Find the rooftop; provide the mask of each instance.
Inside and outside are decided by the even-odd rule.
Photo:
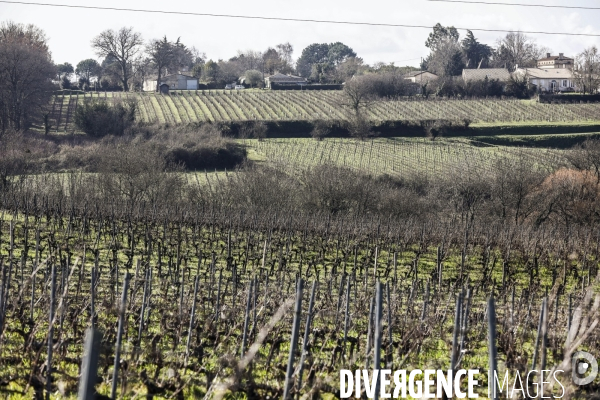
[[[266,78],[270,80],[271,81],[306,81],[306,79],[298,76],[281,74],[282,73],[277,73]]]
[[[436,75],[428,71],[413,71],[404,75],[404,78],[408,78],[417,76],[422,74],[427,73],[434,75]]]
[[[540,68],[518,68],[518,72],[527,74],[530,78],[549,79],[573,79],[573,71],[569,69],[556,69],[550,68],[546,69]]]
[[[198,79],[195,77],[191,76],[180,73],[173,73],[175,74],[171,74],[165,75],[161,77],[162,79],[174,76],[183,76],[187,78],[194,79]]]
[[[510,79],[510,74],[507,68],[485,68],[483,69],[463,69],[463,73],[462,76],[465,81],[478,80],[484,80],[487,76],[488,80],[495,80],[506,81]]]
[[[557,56],[552,56],[551,53],[547,53],[545,58],[540,59],[537,61],[547,61],[566,60],[573,60],[573,58],[568,57],[564,56],[564,53],[559,53],[559,55]]]

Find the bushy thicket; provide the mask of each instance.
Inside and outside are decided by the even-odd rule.
[[[121,136],[125,134],[135,121],[137,103],[134,99],[129,100],[115,99],[113,104],[109,104],[105,99],[90,99],[77,107],[74,118],[74,122],[78,129],[93,137],[102,137],[108,135]]]
[[[370,74],[357,76],[346,82],[346,87],[354,85],[358,85],[367,97],[374,98],[395,98],[405,96],[412,96],[418,93],[420,89],[420,85],[416,84],[404,79],[403,75],[396,73],[381,73],[379,74]]]
[[[557,165],[555,171],[541,170],[527,152],[514,152],[511,157],[499,159],[484,169],[466,161],[463,169],[432,179],[382,176],[377,177],[358,171],[332,165],[323,165],[292,175],[287,175],[274,168],[252,166],[212,187],[210,191],[199,191],[192,197],[194,201],[207,207],[226,207],[245,212],[308,213],[362,216],[376,216],[380,218],[412,218],[441,221],[453,218],[458,222],[471,225],[476,221],[505,221],[519,225],[541,226],[548,221],[566,226],[600,222],[600,146],[599,141],[589,141],[569,151],[569,164],[562,167]]]
[[[155,132],[153,138],[165,147],[164,157],[167,161],[174,164],[179,164],[188,170],[199,170],[232,169],[246,160],[246,149],[225,136],[219,126],[211,124],[204,124],[197,127],[189,127],[160,129]]]
[[[96,138],[85,135],[73,135],[41,136],[30,133],[19,133],[7,134],[0,138],[0,178],[4,176],[5,180],[29,172],[33,173],[78,171],[91,172],[101,172],[106,164],[108,156],[117,150],[126,153],[137,154],[140,165],[147,160],[158,165],[165,165],[165,170],[197,170],[232,169],[246,160],[246,149],[222,134],[217,126],[209,124],[200,126],[176,127],[140,126],[134,125],[129,128],[126,135],[120,136],[107,135],[101,138]]]
[[[499,97],[503,96],[519,98],[529,98],[534,94],[534,90],[524,79],[512,77],[509,81],[503,82],[497,79],[489,79],[466,81],[461,77],[449,76],[430,81],[423,85],[412,83],[399,74],[389,73],[373,74],[358,76],[347,82],[345,87],[354,86],[359,87],[364,97],[372,100],[382,98],[396,98],[406,96],[414,96],[421,93],[426,96],[433,95],[440,97],[457,97],[461,98],[468,97],[482,98],[487,97]]]
[[[482,80],[464,81],[462,77],[443,77],[433,81],[429,82],[426,89],[427,93],[442,97],[457,97],[461,98],[468,97],[482,98],[487,97],[499,97],[504,96],[522,99],[529,98],[534,95],[534,90],[526,80],[516,77],[511,77],[507,82],[503,82],[497,79],[490,79],[486,78]]]
[[[39,172],[44,168],[40,168],[39,161],[44,159],[48,155],[56,151],[56,144],[46,139],[30,133],[24,133],[19,131],[9,130],[0,136],[0,187],[6,187],[13,178],[18,177],[22,177],[31,172]]]
[[[246,160],[246,150],[231,139],[224,137],[217,126],[208,124],[197,127],[160,127],[152,126],[135,128],[130,136],[119,139],[115,138],[108,138],[95,145],[102,148],[112,148],[117,143],[120,148],[142,149],[147,148],[152,150],[146,157],[154,157],[159,164],[165,163],[165,168],[191,170],[232,169]],[[92,149],[93,159],[92,166],[101,164],[104,160],[104,151],[100,151]]]
[[[566,163],[551,170],[541,170],[527,152],[513,152],[510,157],[500,159],[485,167],[465,161],[464,168],[433,178],[376,176],[334,165],[322,165],[289,174],[276,167],[248,165],[221,178],[214,176],[206,180],[187,179],[181,172],[183,167],[166,160],[164,151],[167,141],[151,141],[141,135],[134,139],[114,138],[103,144],[103,157],[95,167],[95,174],[68,174],[66,180],[55,175],[22,177],[0,188],[1,198],[47,198],[52,201],[68,199],[72,207],[86,208],[86,204],[98,204],[111,213],[111,207],[144,207],[158,213],[166,213],[173,209],[188,210],[191,215],[202,210],[229,215],[308,215],[346,217],[372,221],[401,219],[461,224],[469,231],[476,225],[482,227],[499,222],[536,229],[543,226],[567,228],[600,223],[600,141],[589,141],[569,151]]]
[[[510,94],[506,92],[506,84],[496,79],[489,79],[470,81],[465,82],[461,77],[446,77],[430,82],[427,89],[429,93],[444,97],[499,97],[504,95],[509,96]]]
[[[70,199],[74,207],[84,208],[86,204],[106,204],[106,208],[124,201],[127,207],[149,207],[159,213],[168,212],[174,208],[196,212],[204,210],[232,215],[310,215],[358,218],[374,221],[403,219],[429,221],[435,224],[445,221],[463,225],[470,231],[474,225],[485,226],[498,222],[537,228],[544,225],[568,227],[600,223],[600,143],[587,142],[570,151],[567,164],[552,171],[540,170],[526,152],[515,152],[511,157],[498,160],[484,169],[466,161],[463,170],[448,173],[433,179],[374,176],[358,171],[333,165],[320,165],[290,175],[275,167],[248,165],[222,178],[212,177],[208,181],[189,179],[177,172],[183,168],[167,161],[160,145],[138,137],[130,143],[118,138],[105,145],[105,154],[94,175],[70,174],[67,182],[63,179],[33,177],[1,189],[2,197],[27,196]]]
[[[438,137],[446,136],[445,135],[454,131],[463,131],[469,128],[470,123],[471,125],[471,120],[465,119],[461,121],[455,120],[447,120],[441,119],[439,120],[421,121],[421,125],[427,137],[433,140]]]

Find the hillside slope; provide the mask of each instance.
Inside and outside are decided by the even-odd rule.
[[[144,123],[183,124],[202,122],[261,121],[287,121],[344,120],[348,110],[343,105],[343,93],[339,91],[263,91],[249,90],[243,91],[205,90],[201,91],[172,91],[170,95],[162,95],[154,93],[95,93],[67,95],[61,94],[54,97],[50,115],[55,132],[73,131],[73,118],[76,107],[85,101],[101,98],[111,103],[120,98],[135,98],[139,103],[138,119]],[[458,121],[468,120],[475,124],[511,125],[564,124],[591,124],[600,123],[600,104],[541,104],[534,101],[486,99],[474,100],[390,100],[374,101],[367,109],[368,118],[375,124],[382,121],[406,121],[413,122],[444,119]]]

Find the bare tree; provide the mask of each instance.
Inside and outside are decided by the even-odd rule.
[[[567,159],[573,167],[580,171],[590,171],[594,176],[598,184],[600,185],[600,140],[589,139],[577,146],[569,152],[567,154]]]
[[[351,109],[354,113],[358,113],[362,109],[368,108],[373,100],[372,85],[372,80],[367,76],[355,76],[354,78],[345,83],[343,94],[344,96],[343,105]]]
[[[291,72],[293,69],[292,65],[294,64],[292,62],[293,46],[288,42],[276,45],[276,50],[280,57],[283,62],[282,72]]]
[[[163,72],[172,73],[171,70],[177,71],[182,67],[189,67],[193,65],[195,56],[192,50],[188,49],[178,38],[176,42],[169,42],[166,35],[161,39],[154,39],[147,45],[146,52],[157,73],[157,84],[155,90],[159,91],[160,82]],[[198,52],[194,49],[197,54]]]
[[[161,39],[153,39],[147,46],[146,51],[157,72],[157,81],[155,91],[158,92],[161,79],[164,70],[171,64],[172,64],[175,57],[175,50],[176,48],[174,43],[168,41],[166,35]],[[176,42],[179,43],[179,38]]]
[[[367,76],[357,76],[345,83],[344,87],[342,104],[347,108],[348,113],[347,122],[351,135],[363,139],[367,137],[371,131],[366,114],[366,112],[374,99],[372,87],[372,80]]]
[[[56,72],[46,41],[44,32],[33,25],[26,25],[9,22],[0,24],[0,80],[1,84],[0,89],[0,134],[10,128],[17,130],[26,128],[33,118],[48,102],[51,95],[52,85],[51,81]]]
[[[597,93],[600,88],[600,54],[596,46],[593,46],[586,49],[577,55],[575,65],[574,74],[574,78],[576,85],[583,94],[589,93],[592,94]]]
[[[285,43],[279,44],[276,47],[276,48],[282,59],[286,62],[290,64],[292,63],[293,46],[288,42]]]
[[[110,29],[102,32],[92,40],[91,44],[96,53],[100,57],[112,57],[120,68],[120,77],[123,87],[123,91],[129,91],[129,82],[132,66],[132,62],[135,56],[139,52],[143,42],[141,34],[133,31],[133,27],[123,27],[118,32]]]
[[[242,51],[238,50],[238,55],[228,61],[237,63],[242,70],[242,71],[255,69],[258,70],[263,71],[264,65],[263,53],[258,51],[248,50]]]
[[[251,85],[251,87],[257,87],[261,84],[262,80],[262,75],[260,71],[254,70],[249,70],[244,73],[245,79],[245,83]]]
[[[535,162],[528,153],[523,150],[513,156],[500,158],[495,161],[493,166],[491,180],[493,197],[497,203],[497,208],[502,218],[511,219],[517,224],[521,224],[536,210],[540,203],[539,196],[544,195],[538,190],[545,177],[545,173],[535,163]]]
[[[264,67],[264,71],[266,74],[271,75],[281,71],[283,64],[282,60],[278,52],[274,48],[269,47],[263,54]]]
[[[139,88],[143,88],[144,81],[146,80],[153,71],[153,64],[150,58],[145,56],[146,55],[140,52],[132,61],[132,79],[137,86],[139,84]]]
[[[512,71],[519,67],[535,67],[537,61],[545,52],[549,52],[547,48],[538,46],[533,39],[520,32],[509,32],[506,36],[498,41],[494,56],[493,64],[497,67],[505,67]]]

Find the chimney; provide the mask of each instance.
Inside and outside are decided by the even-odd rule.
[[[551,57],[551,53],[547,53],[547,58],[550,58]]]
[[[559,53],[559,58],[563,59],[562,58],[564,57],[564,53]]]

